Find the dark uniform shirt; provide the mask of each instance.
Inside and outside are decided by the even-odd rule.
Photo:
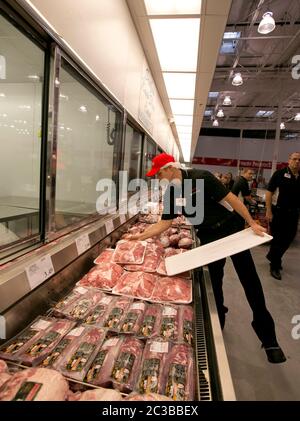
[[[252,193],[251,192],[249,188],[248,182],[245,177],[241,176],[239,176],[234,183],[233,188],[232,186],[231,192],[237,196],[243,201],[243,197],[244,198]]]
[[[300,209],[300,176],[296,177],[288,167],[275,171],[271,178],[268,185],[267,190],[273,193],[278,189],[277,207],[287,210]]]

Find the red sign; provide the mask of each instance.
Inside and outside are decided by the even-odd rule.
[[[236,159],[217,158],[207,157],[194,157],[192,162],[193,164],[210,165],[224,166],[237,167],[238,165],[238,160]],[[240,160],[239,166],[247,168],[253,168],[272,169],[272,161],[246,160]],[[286,167],[287,163],[282,162],[278,162],[276,168],[278,169]]]

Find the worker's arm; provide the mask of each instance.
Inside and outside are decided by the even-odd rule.
[[[142,241],[152,237],[154,237],[159,235],[170,227],[171,227],[172,223],[172,219],[170,220],[161,220],[155,224],[146,229],[143,233],[134,235],[130,235],[126,236],[126,239],[133,240],[138,240]]]
[[[256,200],[253,199],[251,195],[246,195],[248,196],[244,196],[244,199],[249,203],[254,205],[256,204]]]
[[[265,197],[266,207],[266,217],[269,222],[271,222],[273,218],[272,209],[272,198],[274,193],[270,191],[267,190],[266,193]]]
[[[234,194],[230,192],[224,198],[224,200],[228,202],[235,211],[247,222],[254,232],[254,233],[258,235],[263,236],[263,233],[266,232],[266,229],[260,225],[255,222],[252,218],[246,207]]]

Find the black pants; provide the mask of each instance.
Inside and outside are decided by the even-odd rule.
[[[287,250],[294,239],[296,235],[297,231],[299,214],[296,209],[287,210],[274,207],[272,209],[273,215],[273,219],[270,225],[271,231],[273,238],[271,242],[270,248],[269,252],[267,256],[271,263],[271,269],[280,269],[281,265],[281,260],[284,254]]]
[[[258,337],[265,347],[276,346],[277,342],[274,322],[272,317],[266,307],[264,295],[260,280],[255,267],[250,251],[247,250],[231,256],[234,266],[245,292],[249,304],[253,313],[253,317],[252,326]],[[223,290],[223,284],[224,266],[227,259],[222,259],[208,265],[216,303],[221,326],[223,326],[225,321],[225,314]],[[198,233],[202,245],[224,237],[240,230],[241,226],[241,221],[234,216],[222,225],[214,229],[199,230]]]

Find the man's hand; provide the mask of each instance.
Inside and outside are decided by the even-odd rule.
[[[140,239],[141,234],[125,234],[123,237],[123,239],[128,240],[135,240],[139,241]]]
[[[266,231],[267,233],[267,230],[263,227],[255,222],[254,222],[250,225],[253,231],[256,235],[263,236]]]
[[[268,222],[271,222],[273,218],[273,215],[271,210],[267,210],[266,213],[266,218]]]

